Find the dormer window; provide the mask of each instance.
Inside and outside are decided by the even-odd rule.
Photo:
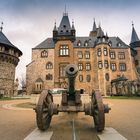
[[[88,47],[86,46],[88,46],[88,42],[86,41],[85,40],[84,46]]]
[[[120,47],[121,47],[121,43],[118,43],[117,46]]]
[[[79,40],[77,44],[77,46],[79,46],[80,48],[81,44],[81,41]]]
[[[109,42],[109,46],[112,46],[112,42],[110,40]]]

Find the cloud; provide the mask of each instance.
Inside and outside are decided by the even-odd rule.
[[[0,9],[1,16],[0,17],[0,21],[4,21],[4,33],[14,45],[18,47],[23,52],[23,56],[20,58],[21,60],[18,65],[16,75],[19,76],[25,73],[26,65],[31,62],[31,49],[37,45],[48,37],[52,37],[52,32],[55,20],[56,20],[58,26],[59,26],[65,7],[65,3],[67,6],[67,10],[69,14],[70,23],[74,18],[74,22],[77,36],[88,36],[93,24],[93,18],[96,18],[97,26],[100,23],[105,32],[107,32],[109,36],[118,36],[129,45],[131,33],[131,21],[134,20],[136,31],[140,37],[140,25],[139,27],[140,22],[139,15],[140,11],[139,7],[140,1],[136,0],[131,1],[129,0],[106,0],[108,1],[102,0],[77,0],[79,1],[71,0],[24,0],[1,0]]]

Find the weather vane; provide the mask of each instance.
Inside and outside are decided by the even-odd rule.
[[[1,31],[2,33],[3,27],[3,22],[1,22],[0,32]]]

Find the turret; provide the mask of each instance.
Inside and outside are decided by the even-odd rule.
[[[109,38],[106,32],[106,36],[104,33],[100,25],[99,24],[98,32],[97,30],[97,35],[96,44],[104,43],[108,43],[108,40]]]
[[[74,27],[74,23],[72,23],[72,28],[69,21],[68,13],[64,13],[63,16],[63,17],[57,30],[56,25],[57,24],[55,24],[53,32],[53,38],[54,42],[57,42],[59,40],[71,40],[73,43],[75,40],[75,32],[76,32]]]
[[[91,30],[89,36],[92,37],[96,37],[97,35],[97,31],[95,19],[94,19],[92,31]]]

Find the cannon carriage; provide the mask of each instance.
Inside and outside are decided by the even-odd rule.
[[[53,96],[50,91],[51,90],[43,90],[41,94],[35,109],[36,113],[36,119],[38,128],[43,131],[48,129],[50,125],[51,121],[53,115],[57,115],[60,112],[85,112],[85,115],[89,115],[92,116],[94,121],[95,127],[96,130],[102,132],[100,131],[104,130],[105,124],[105,113],[108,113],[110,109],[107,104],[103,104],[102,98],[100,93],[99,91],[93,92],[91,96],[91,100],[89,103],[83,104],[81,100],[81,95],[83,92],[83,90],[76,90],[75,87],[75,80],[78,73],[78,67],[74,64],[68,64],[66,68],[66,74],[68,78],[68,89],[63,91],[62,96],[61,104],[54,104],[53,101]]]

